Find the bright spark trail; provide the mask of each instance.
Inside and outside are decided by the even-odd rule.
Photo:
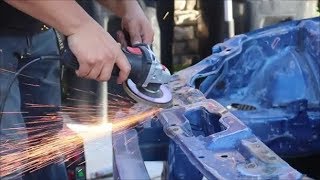
[[[64,124],[61,131],[55,123],[61,122],[63,115],[49,114],[37,117],[33,116],[25,116],[25,118],[35,118],[38,120],[31,123],[36,124],[41,124],[38,126],[15,130],[15,133],[23,135],[24,134],[29,134],[28,138],[20,139],[1,138],[0,151],[0,178],[15,173],[20,175],[26,172],[32,172],[42,168],[53,163],[58,163],[67,161],[72,158],[84,152],[79,152],[79,148],[83,147],[83,139],[80,137],[86,137],[86,139],[93,140],[106,135],[109,131],[116,132],[124,129],[133,127],[153,116],[160,111],[160,109],[143,106],[140,109],[132,108],[133,103],[130,99],[116,95],[111,94],[112,100],[108,102],[109,112],[109,120],[112,124],[104,122],[101,122],[101,118],[96,115],[97,110],[101,106],[96,106],[80,105],[75,107],[61,106],[62,111],[58,114],[67,114],[70,118],[79,123]],[[31,108],[40,108],[51,107],[50,105],[26,104]],[[76,128],[76,132],[72,130]],[[81,136],[77,133],[81,132]]]

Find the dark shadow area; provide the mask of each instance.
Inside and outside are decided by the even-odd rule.
[[[293,158],[283,158],[289,165],[296,169],[303,174],[304,174],[311,178],[316,179],[320,179],[320,173],[318,164],[320,161],[320,154],[316,154],[309,156],[305,157]]]
[[[168,0],[170,1],[157,1],[157,14],[161,35],[161,60],[162,64],[168,68],[171,72],[173,71],[172,48],[173,37],[174,19],[174,13],[173,15],[174,9],[174,1],[172,0]]]
[[[219,121],[219,120],[221,117],[221,116],[217,114],[209,113],[206,109],[202,108],[197,109],[193,110],[192,110],[185,113],[185,116],[189,121],[194,135],[197,136],[201,135],[205,136],[205,137],[210,135],[221,131],[225,129],[225,128]]]
[[[207,31],[207,34],[206,32],[200,33],[202,34],[199,38],[199,49],[200,59],[202,59],[208,56],[212,53],[211,49],[214,45],[218,43],[223,42],[224,38],[225,37],[226,37],[224,29],[224,9],[224,3],[225,2],[221,1],[200,0],[199,3],[200,8],[201,12],[201,17],[204,24],[204,29],[203,29],[199,31]],[[193,62],[194,65],[197,62]]]

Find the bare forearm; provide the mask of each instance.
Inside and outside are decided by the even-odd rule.
[[[48,1],[42,0],[4,0],[9,4],[29,15],[55,28],[67,36],[71,35],[76,32],[79,27],[87,23],[95,23],[93,19],[73,0],[52,0]]]
[[[107,8],[116,14],[117,16],[122,17],[127,13],[125,12],[131,11],[135,11],[140,10],[140,7],[137,1],[135,0],[96,0],[105,7]]]

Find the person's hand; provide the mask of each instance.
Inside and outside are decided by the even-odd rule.
[[[137,6],[133,7],[132,7],[128,10],[125,13],[122,17],[122,29],[128,32],[130,37],[130,41],[132,45],[141,43],[150,44],[153,42],[154,32],[150,23],[141,8]],[[122,31],[118,31],[117,34],[118,41],[123,45],[121,46],[127,46],[127,43],[124,35]]]
[[[80,65],[79,69],[76,72],[79,77],[80,77],[102,81],[106,81],[110,79],[114,64],[118,66],[120,70],[119,76],[116,83],[120,84],[127,79],[131,69],[130,65],[126,57],[122,51],[120,46],[100,25],[94,22],[90,22],[82,26],[76,31],[68,37],[68,43],[71,50],[77,58]]]

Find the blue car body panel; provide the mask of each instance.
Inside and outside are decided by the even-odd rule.
[[[116,179],[131,178],[137,178],[139,173],[147,179],[145,168],[141,166],[143,160],[140,151],[145,152],[143,156],[150,160],[154,159],[166,161],[163,177],[167,179],[201,179],[205,177],[209,179],[301,179],[305,176],[299,172],[279,157],[309,155],[320,151],[320,141],[318,137],[320,130],[320,44],[320,17],[298,21],[291,21],[237,36],[213,47],[213,54],[193,66],[174,74],[169,85],[173,93],[173,101],[174,107],[162,110],[159,114],[137,128],[125,130],[121,132],[113,134],[114,139],[127,139],[133,135],[135,131],[144,132],[139,134],[134,143],[126,143],[114,146]],[[167,142],[166,159],[161,159],[152,148],[164,148]],[[134,166],[134,170],[125,176],[119,172],[125,173],[126,166]],[[159,131],[160,126],[170,139],[165,139]],[[134,161],[125,161],[122,157],[133,159]]]
[[[319,152],[320,148],[320,35],[320,26],[319,17],[300,21],[293,21],[262,29],[232,38],[225,42],[214,46],[212,55],[203,60],[195,66],[205,66],[205,68],[194,75],[188,82],[190,86],[197,86],[204,94],[207,98],[215,100],[231,110],[232,113],[240,119],[253,130],[254,134],[258,136],[263,142],[279,155],[284,156],[302,156]],[[196,85],[198,79],[203,81]]]

